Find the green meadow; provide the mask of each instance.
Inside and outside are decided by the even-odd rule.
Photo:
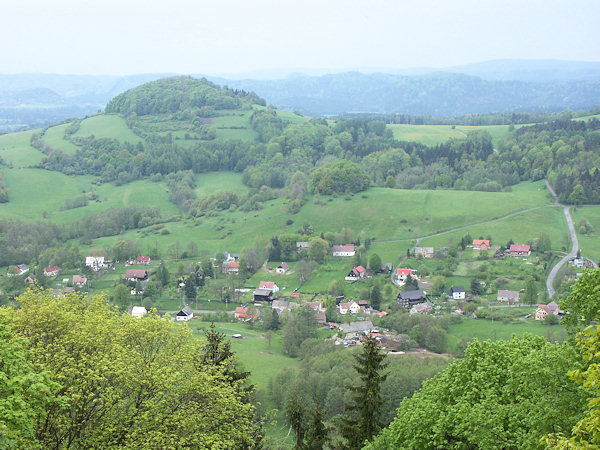
[[[121,142],[130,142],[134,144],[143,140],[134,133],[127,125],[126,121],[118,115],[110,114],[100,114],[98,115],[89,117],[83,120],[78,130],[73,136],[76,137],[87,137],[94,135],[96,139],[105,138],[110,138],[115,139]]]
[[[591,259],[597,263],[600,259],[600,241],[599,237],[600,229],[600,206],[580,206],[571,209],[571,214],[577,233],[580,248],[583,256]],[[579,228],[578,224],[584,219],[589,221],[593,228],[592,232],[589,234],[583,234],[579,232]]]
[[[484,130],[490,133],[494,144],[508,135],[509,125],[470,126],[457,125],[454,128],[450,125],[419,125],[397,124],[386,125],[393,131],[395,139],[406,141],[415,141],[430,146],[438,145],[450,139],[462,139],[466,137],[465,135],[472,131],[479,130]]]
[[[77,151],[78,147],[74,144],[68,140],[64,138],[65,129],[71,124],[67,123],[64,124],[53,126],[47,129],[42,138],[44,143],[55,149],[59,149],[68,154],[73,155]]]
[[[44,156],[44,154],[30,145],[31,137],[35,131],[23,131],[25,132],[12,133],[0,135],[0,157],[7,163],[12,164],[14,168],[28,167],[39,164]]]

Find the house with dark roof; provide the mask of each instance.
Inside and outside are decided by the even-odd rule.
[[[194,316],[192,309],[188,306],[187,305],[177,313],[176,318],[177,321],[187,321],[191,320]]]
[[[353,268],[345,278],[346,281],[356,281],[364,277],[366,273],[366,269],[362,266],[358,266]]]
[[[134,282],[146,280],[148,278],[147,271],[145,270],[132,269],[128,269],[126,272],[125,276],[125,280]]]
[[[282,262],[276,269],[276,273],[280,274],[284,274],[289,270],[289,266],[286,262]]]
[[[254,301],[266,301],[270,302],[274,299],[273,295],[273,291],[269,289],[258,289],[254,290],[253,295]]]
[[[454,300],[461,300],[465,299],[466,295],[466,292],[463,286],[452,286],[450,290],[445,290],[444,293],[445,293]]]
[[[341,324],[340,327],[341,331],[346,334],[353,333],[364,333],[372,331],[374,328],[373,323],[369,320],[363,321],[353,322],[345,324]]]
[[[380,270],[381,272],[390,274],[393,270],[393,264],[390,262],[382,262]]]
[[[397,297],[397,303],[401,305],[406,308],[409,308],[417,304],[425,302],[427,299],[426,293],[422,290],[413,290],[409,291],[400,292]]]

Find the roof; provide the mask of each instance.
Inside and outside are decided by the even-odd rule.
[[[75,275],[73,277],[73,283],[83,283],[87,281],[87,278],[83,276]]]
[[[57,266],[49,266],[51,267],[47,267],[43,270],[46,272],[55,272],[59,271],[59,267]]]
[[[557,303],[553,301],[546,305],[551,311],[555,311],[559,309],[559,307]]]
[[[451,290],[453,293],[458,292],[465,292],[465,288],[462,286],[453,286],[452,285]]]
[[[306,305],[312,309],[315,310],[319,310],[323,307],[322,306],[320,302],[306,302]]]
[[[355,245],[353,244],[347,244],[343,245],[334,245],[333,248],[333,252],[354,252],[355,250]]]
[[[351,302],[340,303],[340,308],[344,309],[348,309],[353,303],[356,304],[356,302],[354,301],[349,301]],[[358,307],[358,304],[357,305]]]
[[[192,309],[188,306],[186,306],[176,314],[178,315],[176,316],[189,316],[193,314],[193,313]]]
[[[433,305],[431,302],[427,301],[422,303],[416,304],[414,305],[411,310],[413,309],[416,311],[420,311],[426,309],[430,309],[434,306]]]
[[[248,308],[240,306],[238,307],[236,307],[235,311],[234,309],[234,314],[246,314],[248,309]]]
[[[397,272],[400,275],[408,275],[412,274],[412,269],[399,268]]]
[[[289,301],[281,300],[274,300],[271,305],[272,309],[287,309],[290,307],[290,303]]]
[[[127,269],[125,277],[128,278],[136,278],[140,279],[146,278],[147,274],[146,270],[138,269]]]
[[[360,305],[358,306],[364,305],[368,305],[368,301],[366,300],[359,300],[358,304]]]
[[[485,243],[488,247],[490,246],[490,242],[489,240],[475,239],[477,240],[473,240],[473,246],[480,246],[480,245]]]
[[[240,265],[239,261],[230,261],[229,263],[229,267],[230,269],[234,268],[238,268],[239,270]]]
[[[426,298],[426,293],[422,290],[410,290],[412,291],[408,291],[400,292],[398,298],[402,299],[415,300],[422,298]]]
[[[374,327],[371,321],[367,320],[368,321],[354,322],[346,324],[342,324],[340,327],[344,333],[354,333],[368,331],[374,328]]]
[[[147,311],[145,307],[141,306],[134,306],[131,311],[131,315],[134,316],[139,315],[143,315],[147,313]]]
[[[381,317],[387,316],[389,314],[385,311],[380,311],[382,312],[379,312],[378,316]]]
[[[253,295],[264,296],[268,296],[272,295],[272,290],[270,289],[256,289],[255,291],[254,289]]]
[[[138,262],[142,262],[151,261],[151,260],[150,256],[138,256],[137,259]]]
[[[276,285],[275,282],[267,281],[261,281],[259,284],[259,289],[266,289],[273,290]]]
[[[547,305],[541,304],[538,305],[538,310],[542,310],[549,314],[552,314],[552,311]]]
[[[510,252],[529,252],[530,250],[530,245],[522,245],[512,244],[510,247]]]
[[[381,267],[382,270],[392,270],[393,268],[393,264],[390,262],[382,262]]]
[[[502,297],[517,298],[519,297],[519,293],[518,291],[504,290],[498,290],[498,297]]]
[[[289,269],[289,265],[285,262],[283,262],[277,267],[279,268],[283,268],[281,269],[287,270]]]

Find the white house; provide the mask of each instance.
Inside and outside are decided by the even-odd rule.
[[[355,245],[353,244],[347,244],[345,245],[334,245],[332,251],[332,255],[335,257],[350,257],[355,255]]]
[[[105,267],[105,263],[104,259],[106,259],[102,256],[87,256],[86,259],[85,265],[95,271],[99,271],[101,268]]]
[[[358,267],[353,268],[345,278],[346,281],[355,281],[360,279],[364,277],[366,273],[366,269],[362,266],[358,266]]]
[[[140,318],[147,314],[147,311],[145,307],[141,306],[134,306],[131,310],[131,314],[133,317]]]
[[[414,269],[400,268],[397,271],[397,279],[400,281],[405,282],[409,275],[413,276],[412,275],[416,272],[412,270]]]
[[[176,318],[177,321],[188,321],[194,317],[193,311],[192,310],[189,306],[185,306],[184,308],[177,313]]]
[[[279,291],[279,287],[274,283],[276,282],[261,281],[258,289],[270,290],[273,294],[277,293]]]
[[[282,262],[276,269],[276,273],[280,274],[284,274],[289,270],[289,266],[286,262]]]
[[[446,294],[454,300],[461,300],[465,299],[466,295],[466,294],[465,290],[463,286],[452,286],[451,289],[444,291]]]
[[[352,301],[351,302],[341,303],[340,302],[339,309],[340,314],[345,315],[349,312],[351,314],[356,314],[360,311],[360,307],[356,302]]]

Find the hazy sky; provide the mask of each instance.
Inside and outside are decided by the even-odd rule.
[[[292,2],[284,0],[162,0],[4,0],[0,12],[0,73],[34,72],[92,74],[124,74],[157,72],[229,74],[276,69],[323,69],[327,71],[373,68],[444,67],[502,58],[600,61],[600,0],[364,0],[305,0]]]

